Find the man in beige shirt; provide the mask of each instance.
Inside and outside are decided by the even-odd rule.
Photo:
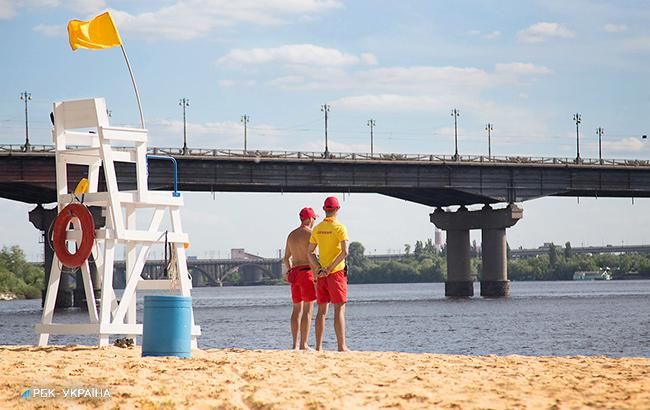
[[[307,344],[313,309],[313,303],[316,299],[316,293],[313,274],[308,255],[309,240],[315,220],[317,216],[312,208],[303,208],[299,214],[301,225],[290,233],[287,239],[284,260],[284,265],[287,271],[284,275],[285,279],[290,283],[293,305],[291,320],[291,327],[294,350],[310,350]],[[297,337],[300,332],[300,338]]]

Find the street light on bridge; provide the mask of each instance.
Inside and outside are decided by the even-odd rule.
[[[186,107],[189,107],[190,103],[189,99],[187,98],[183,98],[179,100],[179,106],[181,106],[183,110],[183,152],[182,150],[183,155],[187,155],[187,150],[188,152],[187,146],[186,139],[187,141],[186,114]]]
[[[602,155],[602,136],[604,133],[604,129],[600,127],[598,129],[597,127],[596,134],[598,135],[599,151],[599,161],[602,165],[603,160]]]
[[[20,94],[20,100],[24,101],[25,109],[25,141],[24,150],[27,151],[30,149],[29,137],[28,128],[28,101],[32,100],[32,98],[31,94],[26,91],[24,91],[24,92]]]
[[[374,153],[374,128],[376,124],[375,120],[374,119],[370,119],[367,124],[370,128],[370,135],[371,139],[370,149],[371,157]]]
[[[325,104],[321,105],[321,111],[324,112],[325,126],[325,152],[324,154],[325,158],[329,158],[328,139],[328,112],[330,111],[330,107],[328,104]]]
[[[576,124],[576,147],[577,151],[576,162],[580,162],[580,158],[579,137],[579,125],[581,122],[581,115],[578,113],[576,113],[573,118]]]
[[[247,151],[247,124],[249,123],[250,119],[251,118],[247,115],[243,115],[241,118],[241,122],[243,123],[244,127],[244,153],[248,152]]]
[[[493,131],[493,126],[491,123],[487,123],[485,128],[487,132],[488,140],[488,158],[491,158],[491,131]]]
[[[458,118],[460,114],[458,110],[457,109],[453,109],[450,116],[454,117],[454,135],[455,149],[454,160],[458,160],[459,159],[458,150],[457,127],[457,118]]]

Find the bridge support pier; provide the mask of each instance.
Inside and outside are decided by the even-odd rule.
[[[445,284],[445,295],[452,297],[470,297],[474,295],[473,286],[473,280],[470,270],[470,248],[469,229],[449,229],[447,233],[447,280]]]
[[[439,207],[430,216],[430,220],[439,228],[447,231],[447,281],[445,285],[445,295],[451,297],[464,297],[473,296],[473,280],[470,270],[469,245],[469,229],[482,229],[482,243],[483,267],[481,277],[481,297],[504,297],[509,295],[509,282],[507,278],[506,228],[511,227],[523,217],[523,209],[511,203],[506,208],[495,210],[486,204],[480,211],[468,211],[464,206],[455,212],[446,212]]]
[[[482,297],[503,297],[508,296],[510,283],[507,277],[506,231],[503,227],[502,229],[482,229],[482,263],[481,286],[480,292]]]
[[[57,208],[47,209],[39,204],[33,210],[29,212],[29,220],[35,227],[41,231],[43,235],[44,255],[44,286],[48,285],[54,254],[48,237],[52,224],[58,213]],[[73,273],[69,269],[64,267],[62,273],[56,300],[55,305],[55,309],[77,307],[85,308],[86,304],[82,303],[85,299],[84,285],[81,279],[80,270],[76,273],[75,280],[73,281]],[[91,278],[95,288],[95,298],[100,299],[100,283],[101,279],[93,262],[90,265]],[[104,218],[100,216],[100,208],[92,207],[90,209],[93,215],[96,228],[104,225]],[[42,289],[42,307],[44,303],[47,289]],[[92,254],[89,259],[92,262]]]

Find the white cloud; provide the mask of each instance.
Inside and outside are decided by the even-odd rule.
[[[637,37],[626,40],[623,44],[623,48],[627,51],[634,52],[650,52],[650,36],[643,36],[641,37]]]
[[[474,29],[467,32],[468,35],[471,36],[475,37],[480,36],[485,39],[489,40],[493,40],[500,37],[502,32],[498,31],[493,31],[493,32],[482,35],[481,36],[481,31],[477,30]]]
[[[640,138],[629,137],[616,141],[607,141],[603,142],[603,149],[609,152],[623,153],[627,153],[640,152],[646,148],[646,143]]]
[[[287,24],[291,21],[301,21],[304,17],[344,7],[341,0],[275,0],[262,2],[255,0],[180,0],[156,10],[133,14],[122,10],[110,9],[121,32],[152,39],[189,40],[206,36],[215,30],[240,24],[261,25],[265,26]],[[91,15],[105,7],[105,0],[60,0],[31,0],[65,4],[67,8]],[[47,28],[43,27],[39,31],[48,32]],[[0,2],[0,17],[3,8]]]
[[[221,122],[205,122],[201,123],[187,122],[187,144],[189,148],[203,148],[212,149],[216,147],[226,149],[243,149],[243,125],[238,121],[223,121]],[[150,146],[181,148],[183,143],[183,120],[154,119],[147,122],[150,138]],[[271,125],[254,123],[254,117],[248,127],[248,147],[252,149],[273,146],[281,138],[285,137],[288,131],[281,130]]]
[[[17,12],[16,7],[14,0],[0,0],[0,20],[6,20],[14,18]]]
[[[104,9],[107,6],[105,0],[17,0],[0,0],[0,20],[5,19],[13,19],[21,8],[34,9],[41,10],[39,9],[61,7],[77,12],[82,16],[88,14],[95,13]],[[46,28],[39,30],[35,29],[33,30],[43,32],[47,34],[52,30]]]
[[[544,66],[537,66],[533,64],[529,63],[513,62],[514,63],[500,64],[495,64],[495,72],[499,74],[514,75],[524,76],[525,75],[544,75],[552,73],[552,70]]]
[[[260,2],[256,0],[194,0],[192,1],[180,1],[170,6],[151,12],[147,12],[133,15],[125,12],[116,12],[116,18],[124,31],[152,38],[168,38],[178,40],[187,40],[206,36],[211,32],[220,28],[233,26],[237,24],[249,24],[265,26],[287,24],[289,18],[300,19],[303,15],[315,14],[343,7],[340,0],[277,0]]]
[[[627,31],[627,25],[623,24],[618,24],[608,23],[604,25],[603,30],[608,33],[619,33]]]
[[[286,45],[274,48],[235,49],[230,51],[218,60],[219,64],[246,65],[268,64],[270,63],[288,65],[333,66],[338,66],[353,65],[362,63],[369,64],[376,64],[377,61],[374,55],[368,53],[364,53],[359,56],[345,53],[337,49],[320,47],[312,44],[297,44],[295,45]]]
[[[575,33],[559,23],[539,22],[528,27],[517,34],[519,41],[526,43],[541,43],[550,38],[571,38],[575,37]]]
[[[62,25],[38,25],[33,27],[33,31],[41,33],[49,37],[56,37],[61,36],[66,34],[66,26]]]
[[[376,111],[386,111],[393,112],[406,111],[411,112],[416,111],[433,112],[449,108],[450,103],[447,98],[436,96],[419,96],[392,94],[381,94],[377,95],[361,95],[344,97],[331,102],[331,106],[355,110],[378,112]]]

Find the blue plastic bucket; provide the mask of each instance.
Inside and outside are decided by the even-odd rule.
[[[191,297],[181,296],[144,296],[144,303],[142,356],[174,356],[186,358],[191,357],[191,318],[192,302]]]

